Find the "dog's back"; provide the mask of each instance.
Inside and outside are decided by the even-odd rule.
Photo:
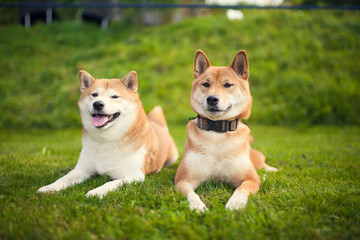
[[[148,114],[148,118],[151,125],[151,130],[149,134],[157,136],[158,141],[156,142],[149,140],[148,144],[153,151],[147,154],[145,163],[144,170],[146,174],[160,171],[163,166],[168,167],[172,165],[177,160],[178,156],[178,151],[174,141],[171,137],[169,133],[167,123],[163,112],[161,106],[155,106]],[[158,160],[154,161],[155,157]],[[153,137],[148,139],[154,139]]]

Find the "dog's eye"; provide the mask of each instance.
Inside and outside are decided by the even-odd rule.
[[[94,93],[90,95],[93,97],[97,97],[98,95],[98,93]]]
[[[209,88],[210,86],[211,85],[207,82],[203,83],[202,86],[206,87],[204,88]]]
[[[111,96],[111,98],[116,99],[120,97],[116,95],[112,95],[114,96]]]
[[[233,84],[227,83],[225,83],[224,86],[226,88],[231,88],[229,87],[233,86]]]

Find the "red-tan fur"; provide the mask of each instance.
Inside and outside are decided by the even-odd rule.
[[[160,171],[163,166],[170,166],[177,160],[178,152],[175,144],[169,133],[164,114],[161,107],[157,106],[147,116],[144,110],[137,91],[138,82],[136,72],[130,72],[122,79],[95,79],[85,71],[80,71],[79,75],[81,96],[78,102],[83,125],[83,147],[77,164],[72,171],[52,184],[40,188],[37,192],[56,192],[83,181],[94,174],[107,174],[114,180],[88,192],[86,196],[96,196],[101,197],[125,183],[144,180],[146,174]],[[101,110],[95,108],[96,102],[104,104]],[[95,116],[108,116],[106,122],[97,119],[105,119]],[[117,117],[111,118],[119,113]]]
[[[137,91],[129,91],[121,79],[94,79],[94,83],[81,95],[79,102],[82,101],[83,96],[87,96],[94,91],[94,88],[101,87],[108,90],[110,88],[120,93],[122,97],[129,99],[137,104],[137,117],[131,127],[122,138],[118,140],[120,144],[129,145],[136,145],[136,148],[145,145],[147,146],[147,152],[144,163],[143,170],[144,174],[148,174],[154,172],[159,172],[166,162],[173,158],[177,153],[177,148],[172,138],[169,133],[166,121],[165,116],[160,106],[157,106],[146,115],[141,102]]]
[[[277,170],[265,164],[265,157],[261,152],[250,147],[250,142],[253,138],[248,127],[240,121],[237,130],[224,133],[208,131],[198,128],[196,124],[196,120],[191,120],[187,126],[187,138],[183,158],[180,164],[175,177],[175,183],[178,189],[187,197],[190,204],[190,208],[200,212],[207,209],[199,197],[194,191],[203,181],[211,180],[216,181],[224,181],[229,183],[236,188],[235,192],[226,205],[226,209],[233,210],[244,208],[249,194],[258,192],[260,185],[260,179],[255,169],[265,168],[273,171]],[[249,67],[246,52],[241,50],[236,56],[230,66],[226,67],[213,67],[205,54],[199,49],[195,55],[194,68],[194,78],[191,95],[191,108],[200,116],[214,121],[221,120],[231,120],[243,118],[246,119],[250,116],[252,100],[250,92],[248,80],[249,74]],[[224,109],[221,113],[213,112],[206,108],[206,98],[209,96],[216,96],[220,99],[219,104],[219,109]],[[232,87],[225,87],[225,83],[230,83]],[[205,87],[205,81],[209,86]]]

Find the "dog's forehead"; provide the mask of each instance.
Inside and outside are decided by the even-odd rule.
[[[112,89],[117,88],[120,84],[121,86],[121,80],[117,79],[97,79],[96,84],[97,86],[102,88],[106,90],[107,89]]]
[[[232,68],[228,67],[221,67],[211,66],[213,67],[209,67],[197,80],[201,81],[203,80],[220,81],[222,82],[226,80],[232,81],[231,80],[237,81],[235,80],[241,80],[241,78],[236,74]]]
[[[225,78],[237,78],[239,77],[235,74],[234,70],[229,67],[210,67],[206,72],[208,77],[214,78],[212,79],[215,80],[221,80]]]
[[[230,83],[235,86],[229,90],[233,91],[238,90],[247,95],[248,95],[250,90],[249,87],[249,82],[241,77],[237,74],[235,72],[231,67],[227,66],[228,67],[224,67],[210,66],[206,71],[193,81],[192,90],[193,93],[197,92],[201,90],[200,92],[207,94],[210,88],[201,88],[201,86],[205,81],[208,82],[219,91],[218,94],[223,91],[223,87],[226,82]]]
[[[123,85],[119,79],[98,79],[90,86],[93,92],[94,91],[102,91],[100,92],[110,91],[114,92],[118,91],[122,88],[122,84]]]

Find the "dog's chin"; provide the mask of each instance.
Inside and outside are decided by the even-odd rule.
[[[215,117],[217,117],[221,116],[225,114],[223,111],[213,110],[206,110],[207,115]]]
[[[116,113],[110,115],[104,114],[91,114],[91,120],[92,126],[98,129],[103,129],[107,128],[112,125],[112,123],[116,120],[117,120],[120,115],[120,112],[116,112]]]
[[[211,107],[207,107],[205,111],[207,115],[208,115],[210,119],[216,120],[220,120],[222,117],[227,115],[232,108],[232,105],[229,105],[226,109],[222,110],[218,108]]]

